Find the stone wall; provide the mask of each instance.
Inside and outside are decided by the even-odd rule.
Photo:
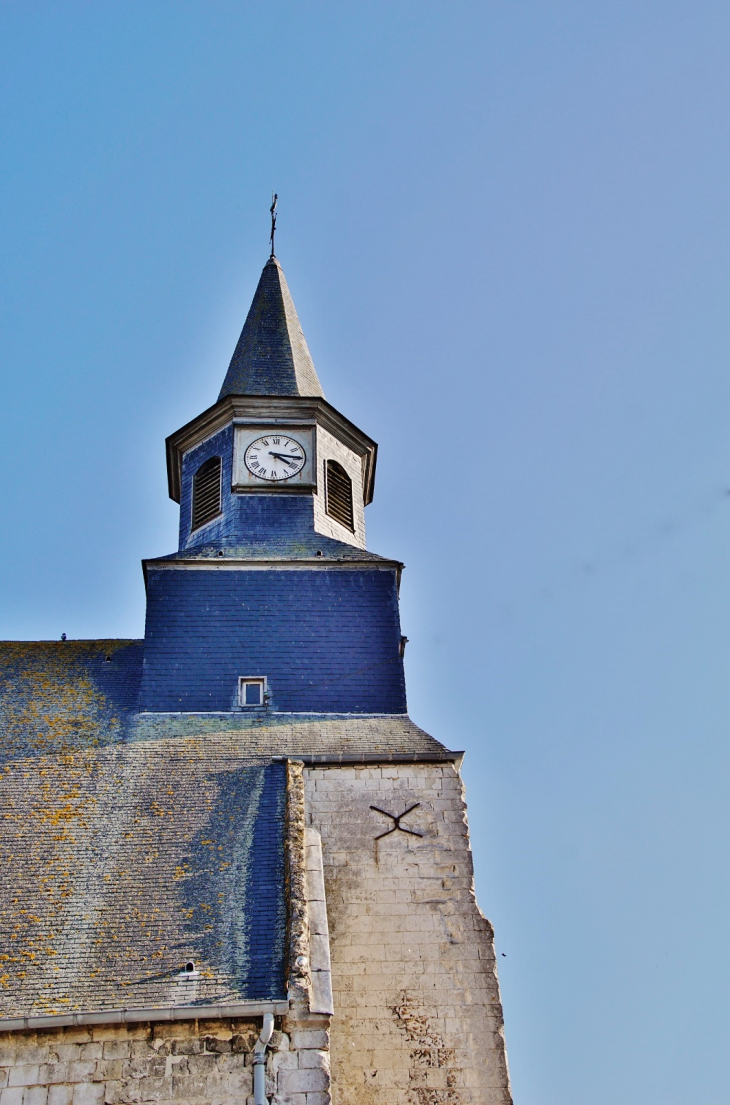
[[[220,1020],[127,1025],[104,1025],[33,1032],[0,1033],[0,1105],[136,1105],[140,1103],[187,1105],[251,1105],[253,1048],[262,1024],[260,1018],[254,1021]],[[283,1030],[275,1031],[267,1064],[267,1093],[283,1105],[328,1105],[328,1018],[310,1018],[304,1023],[284,1019]]]
[[[491,926],[476,905],[462,781],[451,765],[417,764],[363,767],[310,767],[305,770],[307,822],[321,833],[330,930],[334,1016],[332,1020],[332,1101],[336,1105],[507,1105],[511,1100]],[[395,816],[417,804],[402,820],[399,829],[377,839],[397,822],[370,807],[375,806]]]

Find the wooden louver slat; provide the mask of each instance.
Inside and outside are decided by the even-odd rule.
[[[328,514],[341,524],[354,532],[353,509],[352,482],[342,466],[336,461],[328,460],[326,467],[326,509]]]
[[[203,463],[196,473],[193,480],[192,530],[195,530],[215,517],[221,512],[221,457],[214,457]]]

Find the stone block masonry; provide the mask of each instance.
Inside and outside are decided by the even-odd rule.
[[[330,932],[334,1015],[332,1021],[332,1099],[335,1105],[509,1105],[511,1099],[491,926],[476,905],[462,782],[452,765],[417,764],[360,767],[322,766],[305,768],[307,822],[321,833]],[[395,828],[395,818],[417,803]]]
[[[0,1105],[134,1105],[172,1103],[176,1105],[253,1105],[252,1072],[253,1046],[260,1030],[260,1022],[227,1020],[108,1025],[29,1032],[0,1033]],[[274,1033],[267,1063],[267,1094],[278,1105],[327,1105],[329,1098],[328,1018],[309,1018],[306,1022],[284,1020],[283,1029]]]

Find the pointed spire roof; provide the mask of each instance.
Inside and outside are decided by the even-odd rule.
[[[282,269],[276,257],[272,255],[264,268],[218,399],[231,395],[266,395],[324,397]]]

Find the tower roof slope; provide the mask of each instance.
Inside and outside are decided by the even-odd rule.
[[[229,395],[262,395],[324,397],[283,271],[277,259],[273,255],[264,267],[251,306],[220,392],[219,399]]]

